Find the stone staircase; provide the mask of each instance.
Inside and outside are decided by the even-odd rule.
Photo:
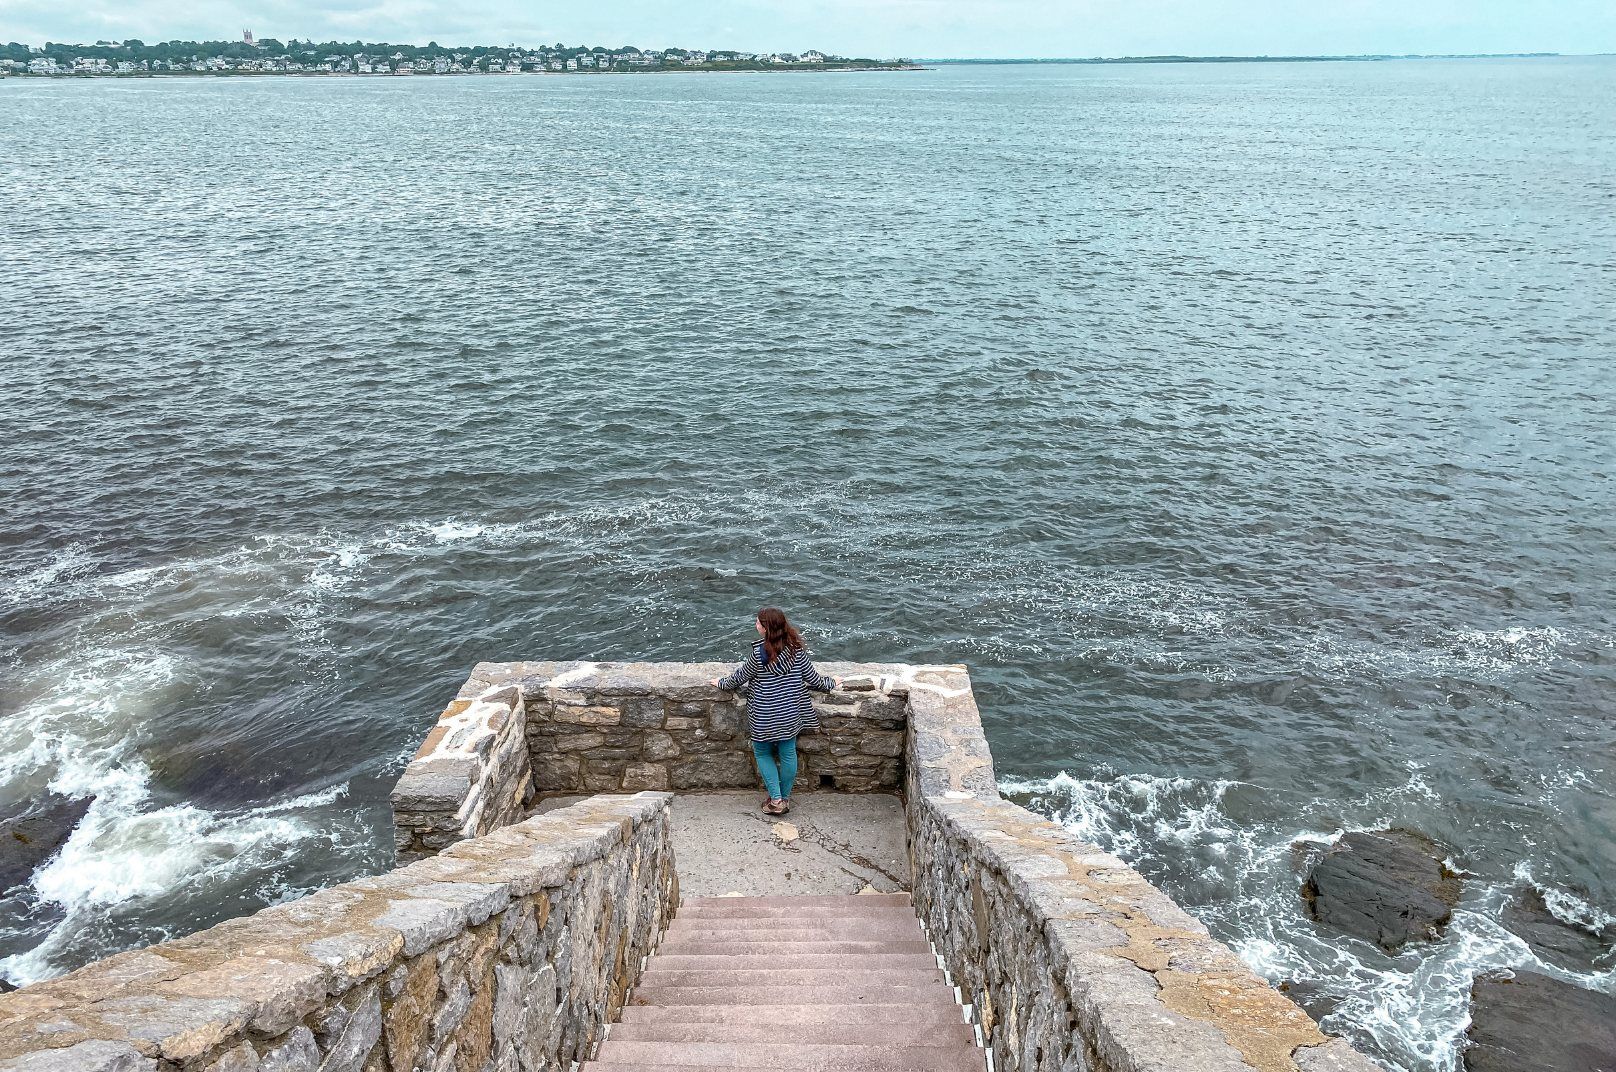
[[[699,1069],[753,1069],[786,1072],[986,1072],[985,1055],[914,914],[908,893],[850,896],[686,898],[595,1059],[582,1065],[584,1072],[692,1072]]]

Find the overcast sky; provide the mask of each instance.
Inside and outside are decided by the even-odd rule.
[[[1312,54],[1554,51],[1616,52],[1616,0],[704,0],[679,4],[660,0],[163,0],[0,0],[0,41],[87,41],[136,37],[144,40],[236,38],[247,27],[259,36],[454,44],[563,44],[710,47],[756,50],[822,50],[855,55],[943,57],[964,56],[1028,57],[1161,54]]]

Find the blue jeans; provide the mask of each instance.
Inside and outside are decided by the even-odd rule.
[[[797,745],[796,738],[772,742],[753,742],[753,751],[757,767],[771,800],[789,799],[798,768]]]

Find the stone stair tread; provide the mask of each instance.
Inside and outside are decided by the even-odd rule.
[[[751,951],[725,954],[706,954],[659,952],[649,965],[651,971],[722,971],[760,969],[777,969],[784,970],[836,968],[850,970],[880,970],[903,969],[937,970],[937,958],[928,951],[923,953],[895,953],[881,952],[845,953],[765,951],[762,946]]]
[[[695,898],[685,901],[592,1060],[581,1067],[589,1072],[733,1072],[763,1068],[776,1072],[986,1072],[985,1054],[927,940],[906,894],[899,895],[786,898]]]
[[[706,1072],[711,1069],[726,1072],[740,1066],[703,1064],[662,1064],[636,1060],[628,1063],[618,1061],[610,1062],[594,1061],[582,1063],[578,1072]],[[820,1063],[802,1065],[792,1064],[777,1066],[784,1072],[860,1072],[867,1069],[871,1072],[895,1072],[886,1065],[872,1067],[861,1064],[845,1065]],[[933,1066],[922,1063],[911,1063],[903,1065],[902,1072],[933,1072]],[[971,1072],[986,1072],[985,1059],[970,1066]],[[937,1072],[956,1072],[950,1067]]]
[[[653,957],[642,977],[641,986],[660,988],[728,986],[736,987],[763,986],[767,987],[800,986],[816,987],[881,985],[920,986],[931,983],[942,984],[945,977],[934,961],[929,967],[918,968],[779,968],[714,970],[710,969],[670,969],[661,967]]]
[[[676,922],[665,931],[667,938],[684,940],[695,939],[715,940],[726,936],[771,937],[777,940],[920,940],[923,936],[918,924],[912,918],[906,923],[865,925],[852,923],[806,925],[799,922],[788,925],[774,922],[704,920],[685,923]]]
[[[964,1012],[947,992],[932,991],[930,997],[917,1002],[891,1003],[872,1002],[851,1005],[823,1004],[778,1004],[769,1007],[766,1022],[772,1025],[855,1024],[924,1024],[951,1025],[964,1023]],[[624,1024],[757,1024],[760,1016],[753,1003],[680,1005],[670,1004],[650,1006],[628,1005],[621,1010],[620,1022]]]
[[[923,940],[905,941],[852,941],[836,940],[784,942],[761,938],[754,941],[717,939],[710,941],[664,940],[657,951],[656,956],[715,956],[752,955],[768,952],[776,952],[783,956],[800,955],[830,955],[933,954],[930,945]]]
[[[850,902],[865,905],[897,906],[912,910],[911,896],[906,892],[893,893],[838,895],[753,896],[700,896],[683,898],[680,909],[702,907],[757,907],[842,905]]]
[[[841,1022],[791,1025],[789,1031],[783,1031],[779,1022],[761,1023],[753,1022],[679,1022],[619,1023],[612,1025],[609,1038],[614,1041],[664,1042],[746,1042],[777,1043],[784,1037],[793,1042],[821,1045],[890,1045],[908,1047],[975,1046],[974,1030],[962,1021],[950,1024],[928,1023],[888,1023],[862,1024]]]
[[[863,898],[852,897],[839,904],[819,904],[797,905],[776,903],[765,905],[723,905],[685,906],[678,909],[675,919],[770,919],[793,918],[812,920],[866,919],[871,920],[914,920],[915,916],[912,908],[906,905],[862,904]]]
[[[694,1043],[620,1042],[609,1039],[599,1048],[598,1065],[642,1066],[652,1062],[661,1065],[703,1068],[725,1068],[810,1069],[822,1072],[978,1072],[986,1067],[980,1051],[959,1047],[836,1046],[801,1043]]]
[[[921,985],[902,986],[884,982],[875,982],[857,986],[691,986],[657,987],[640,984],[630,998],[637,1005],[683,1005],[726,1004],[743,1006],[776,1005],[816,1005],[903,1004],[932,999],[953,1003],[953,991],[940,982]]]

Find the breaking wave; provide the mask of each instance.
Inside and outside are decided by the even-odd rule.
[[[1230,812],[1276,814],[1293,810],[1299,819],[1340,809],[1339,803],[1295,800],[1291,809],[1255,799],[1274,793],[1248,783],[1103,771],[1091,779],[1062,773],[1048,779],[1003,778],[999,786],[1006,796],[1052,818],[1087,841],[1128,861],[1192,912],[1260,974],[1293,994],[1330,1031],[1343,1035],[1391,1067],[1410,1072],[1460,1072],[1471,985],[1478,975],[1500,968],[1527,968],[1593,989],[1616,993],[1616,964],[1580,974],[1544,961],[1500,922],[1503,909],[1522,888],[1536,889],[1561,920],[1593,930],[1610,925],[1612,916],[1569,891],[1536,883],[1526,862],[1505,882],[1466,879],[1463,896],[1441,941],[1392,955],[1365,941],[1322,930],[1303,914],[1296,844],[1327,845],[1349,830],[1382,828],[1404,801],[1430,795],[1416,764],[1404,787],[1359,801],[1361,813],[1381,818],[1327,831],[1238,818]]]

